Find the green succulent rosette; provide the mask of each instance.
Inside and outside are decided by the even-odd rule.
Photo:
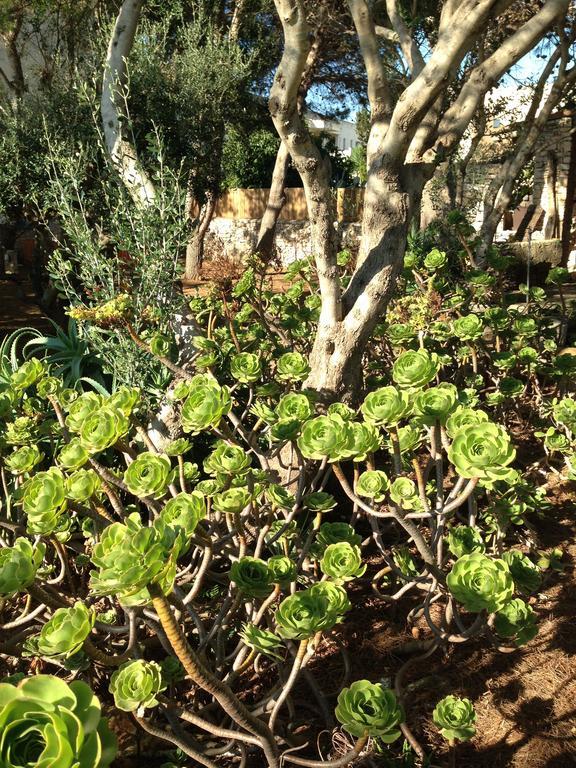
[[[570,278],[570,273],[568,269],[564,267],[552,267],[549,271],[545,281],[548,284],[557,285],[561,285],[569,282]]]
[[[355,492],[358,496],[370,499],[376,502],[381,502],[385,499],[385,494],[391,484],[385,472],[378,470],[367,470],[360,474],[356,482]]]
[[[438,423],[444,423],[457,404],[458,398],[458,390],[454,385],[443,383],[436,387],[433,387],[417,394],[414,399],[414,410],[416,415],[424,424],[431,425]]]
[[[210,374],[198,374],[188,383],[189,393],[183,405],[181,415],[182,426],[185,431],[193,434],[197,434],[205,430],[218,426],[223,416],[229,413],[232,404],[229,391],[225,386],[221,387],[215,379]]]
[[[399,450],[401,454],[414,452],[422,443],[424,438],[423,431],[420,424],[411,423],[398,428],[396,436],[398,442]],[[391,439],[386,442],[391,452],[394,450],[392,441]]]
[[[101,482],[99,477],[95,471],[91,469],[80,469],[67,477],[65,482],[66,494],[67,498],[73,501],[82,502],[86,501],[96,494],[101,489]]]
[[[149,498],[160,499],[165,495],[169,484],[174,480],[174,473],[170,458],[164,455],[148,452],[143,452],[130,464],[124,473],[124,481],[131,493],[140,498]]]
[[[378,389],[368,394],[361,406],[361,411],[365,419],[369,422],[377,426],[391,426],[396,424],[402,419],[409,415],[411,410],[409,395],[393,386],[387,386]]]
[[[339,617],[338,613],[331,604],[325,593],[311,588],[296,593],[285,598],[278,607],[275,617],[279,635],[286,639],[302,640],[313,637],[316,633],[332,628],[336,623]]]
[[[327,411],[327,415],[335,415],[339,416],[342,420],[347,421],[353,421],[357,413],[349,406],[344,403],[340,402],[334,402],[329,405]]]
[[[98,412],[103,403],[103,399],[100,395],[90,392],[81,395],[70,403],[65,421],[67,428],[72,432],[79,433],[83,423],[90,416]]]
[[[5,432],[3,436],[7,445],[27,445],[35,439],[36,427],[35,421],[29,416],[19,416],[6,425]]]
[[[557,452],[561,452],[563,453],[569,451],[571,447],[571,442],[566,435],[554,429],[554,427],[550,427],[544,432],[534,432],[535,436],[543,438],[544,448],[550,453]]]
[[[494,627],[495,631],[501,638],[513,641],[516,646],[522,646],[534,638],[538,634],[537,620],[537,616],[531,607],[523,599],[516,598],[507,603],[502,609],[495,614]]]
[[[536,321],[533,317],[521,316],[514,319],[512,326],[513,330],[520,338],[524,337],[529,338],[538,334],[538,326]]]
[[[366,461],[366,458],[380,449],[382,442],[380,432],[374,425],[355,422],[346,422],[349,428],[347,445],[343,452],[343,458],[352,458],[354,462]]]
[[[7,419],[12,407],[14,400],[14,391],[10,389],[6,389],[0,392],[0,418]]]
[[[502,558],[507,564],[513,579],[514,583],[518,590],[526,594],[531,594],[537,592],[541,584],[541,573],[539,567],[527,556],[523,553],[516,550],[510,550],[502,554]]]
[[[487,422],[489,419],[488,415],[483,411],[463,406],[458,406],[448,417],[445,425],[448,436],[452,438],[463,428],[474,426]]]
[[[251,460],[249,455],[241,447],[220,440],[213,451],[205,460],[203,465],[206,473],[213,476],[224,475],[228,476],[245,474],[251,465]]]
[[[422,506],[417,487],[411,479],[404,477],[397,477],[390,486],[389,491],[392,501],[406,511],[418,509]]]
[[[327,522],[321,524],[316,535],[316,542],[323,550],[330,545],[339,543],[346,542],[355,547],[359,546],[363,538],[356,533],[350,524],[343,522]]]
[[[346,591],[343,586],[332,581],[321,581],[309,588],[308,591],[312,597],[319,595],[328,602],[328,611],[336,616],[336,623],[341,621],[344,613],[350,610],[352,606],[349,599]]]
[[[123,605],[128,606],[148,604],[149,600],[147,588],[148,584],[157,584],[166,595],[172,589],[176,572],[176,560],[183,546],[182,536],[160,519],[156,520],[152,526],[143,526],[139,514],[133,513],[127,517],[125,523],[113,523],[105,528],[99,540],[94,546],[91,559],[97,570],[91,571],[90,590],[95,596],[117,595]]]
[[[464,525],[459,525],[452,528],[448,534],[448,546],[450,551],[456,558],[476,552],[484,553],[485,549],[485,545],[479,530],[470,526]]]
[[[433,321],[428,325],[427,333],[430,338],[440,341],[445,341],[453,335],[451,325],[444,321]]]
[[[39,360],[35,358],[31,358],[30,360],[20,365],[18,369],[11,374],[10,381],[11,386],[17,391],[23,391],[37,383],[46,373],[46,369],[43,363]]]
[[[283,486],[276,484],[270,484],[265,490],[265,496],[267,501],[276,509],[284,509],[288,510],[292,509],[296,502],[295,497],[286,490]]]
[[[389,745],[401,736],[400,724],[404,721],[404,715],[393,691],[385,688],[378,683],[374,684],[367,680],[358,680],[348,687],[343,689],[339,694],[335,711],[335,716],[347,732],[356,737],[360,737],[366,734],[379,739]]]
[[[420,389],[434,379],[440,367],[440,360],[436,353],[430,353],[424,349],[417,350],[409,350],[401,354],[394,363],[392,369],[392,379],[400,388],[408,390]]]
[[[501,609],[512,598],[514,591],[514,583],[508,566],[502,559],[494,559],[478,552],[459,557],[447,577],[447,585],[453,597],[471,612],[479,612],[485,610],[489,613],[493,613]]]
[[[244,510],[252,501],[252,495],[246,487],[235,487],[215,494],[213,498],[213,506],[214,510],[227,514],[238,514]]]
[[[241,352],[232,357],[230,365],[230,372],[233,378],[242,383],[252,383],[259,380],[262,374],[260,358],[257,354],[246,352]]]
[[[35,766],[39,768],[107,768],[113,761],[117,752],[116,739],[101,716],[100,703],[87,684],[79,680],[68,684],[56,677],[48,675],[37,675],[22,680],[16,687],[10,683],[0,683],[0,765],[6,768],[20,768]]]
[[[56,659],[66,659],[80,651],[84,642],[89,635],[94,625],[95,615],[84,603],[78,602],[73,607],[57,609],[49,620],[43,626],[37,641],[37,650],[40,655]]]
[[[303,504],[305,508],[312,512],[319,513],[330,511],[337,506],[337,501],[332,495],[324,491],[317,491],[304,496],[303,500]]]
[[[89,461],[89,453],[81,444],[79,438],[72,438],[68,444],[64,445],[57,457],[57,464],[62,468],[73,471],[81,468]]]
[[[270,436],[275,442],[284,443],[296,440],[301,430],[301,422],[297,420],[279,420],[272,425],[270,431]]]
[[[449,695],[440,700],[433,711],[433,722],[440,731],[443,737],[452,742],[456,740],[464,741],[474,737],[476,730],[475,725],[476,719],[476,715],[471,701],[466,698],[461,698],[453,695]]]
[[[230,580],[234,582],[239,590],[241,592],[248,597],[256,597],[263,598],[269,596],[272,590],[273,578],[273,573],[265,561],[258,558],[246,556],[241,558],[233,563],[230,570]]]
[[[22,446],[6,458],[4,463],[9,470],[14,474],[21,474],[28,473],[43,459],[44,455],[40,451],[37,446]]]
[[[387,336],[390,342],[394,346],[403,346],[409,341],[415,338],[416,334],[416,331],[413,326],[407,323],[394,323],[389,325],[386,331]]]
[[[485,422],[475,426],[465,427],[457,432],[448,451],[448,457],[460,476],[466,478],[478,478],[492,482],[506,477],[508,473],[507,466],[514,460],[516,452],[511,443],[509,436],[504,428],[490,422]]]
[[[169,500],[164,506],[160,514],[162,521],[177,532],[182,531],[185,541],[188,541],[196,529],[199,522],[206,517],[206,504],[204,496],[196,491],[189,493],[181,493]]]
[[[296,421],[301,422],[305,421],[311,417],[313,412],[309,397],[301,393],[289,393],[281,397],[276,408],[276,414],[279,420],[286,421]]]
[[[454,335],[462,341],[474,341],[481,337],[484,329],[484,326],[482,320],[478,315],[471,313],[471,314],[458,318],[453,323],[453,329]]]
[[[300,352],[289,352],[280,356],[277,361],[276,370],[276,377],[281,381],[291,382],[302,381],[307,377],[311,370],[307,360]]]
[[[45,544],[41,541],[34,546],[26,539],[22,537],[15,539],[12,547],[0,548],[0,596],[9,597],[25,591],[33,582],[37,571],[43,560],[45,552]]]
[[[446,253],[435,248],[425,256],[423,263],[427,270],[432,272],[439,271],[447,265],[448,261]]]
[[[61,471],[55,468],[51,468],[47,471],[38,473],[25,483],[22,498],[22,506],[27,518],[27,529],[31,534],[47,535],[57,530],[62,522],[62,517],[67,504],[64,477]]]
[[[572,431],[576,431],[576,400],[570,397],[566,397],[553,403],[552,413],[554,418],[557,422],[566,426]]]
[[[489,326],[490,326],[497,332],[501,332],[507,329],[510,324],[510,317],[507,311],[500,307],[489,307],[484,313],[484,318]]]
[[[128,432],[130,424],[127,418],[121,411],[111,407],[103,406],[97,412],[90,415],[84,420],[80,429],[80,442],[87,452],[93,455],[105,450],[113,445]]]
[[[185,438],[178,438],[171,441],[163,446],[163,450],[166,455],[172,457],[177,456],[181,456],[190,450],[191,446],[191,442]]]
[[[268,559],[267,564],[269,570],[271,582],[275,584],[279,584],[283,586],[296,581],[297,575],[297,569],[296,565],[289,557],[282,555],[274,555]]]
[[[326,415],[317,417],[305,422],[297,442],[299,449],[304,457],[313,460],[320,460],[327,458],[331,461],[337,461],[346,456],[352,436],[350,424],[336,415],[330,416]]]
[[[171,358],[174,352],[175,346],[173,338],[165,334],[157,332],[150,338],[149,343],[150,349],[153,355],[163,357]]]
[[[284,646],[281,640],[275,633],[250,623],[244,625],[240,635],[241,639],[246,645],[257,653],[280,660],[284,657],[277,651]]]
[[[141,390],[135,387],[124,386],[117,389],[105,402],[107,406],[119,411],[127,417],[130,417],[132,413],[136,410],[140,403],[142,397]]]
[[[166,689],[162,674],[162,668],[156,662],[137,659],[122,664],[112,675],[110,679],[109,689],[114,698],[115,706],[122,711],[131,712],[140,712],[158,705],[157,695]]]
[[[513,398],[522,394],[525,387],[524,383],[519,379],[512,377],[503,377],[498,384],[497,394],[499,394],[505,398]]]
[[[360,547],[345,541],[328,545],[324,551],[320,564],[322,572],[336,583],[340,584],[362,576],[366,570],[366,566],[362,561]]]

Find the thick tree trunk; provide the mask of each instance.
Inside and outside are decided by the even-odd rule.
[[[143,0],[124,0],[118,14],[108,48],[104,70],[101,100],[101,114],[106,145],[112,161],[129,193],[137,205],[149,206],[155,197],[154,186],[139,162],[135,148],[123,133],[123,125],[128,119],[126,104],[126,62],[132,47],[136,30],[140,15]]]

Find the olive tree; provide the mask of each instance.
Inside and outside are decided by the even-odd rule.
[[[432,177],[438,164],[450,155],[460,141],[488,91],[566,15],[570,0],[548,0],[536,6],[521,4],[524,11],[519,22],[511,25],[509,15],[518,4],[511,0],[444,0],[438,13],[426,19],[426,28],[407,25],[405,11],[397,0],[386,0],[384,19],[375,18],[375,6],[365,0],[347,0],[367,75],[371,122],[367,146],[367,175],[360,247],[356,268],[345,290],[340,283],[329,169],[307,131],[298,109],[298,90],[310,47],[306,0],[274,0],[284,34],[284,50],[271,90],[269,104],[272,119],[301,176],[307,200],[322,302],[318,327],[310,359],[311,373],[307,383],[327,397],[351,396],[358,391],[362,354],[373,330],[385,310],[402,265],[409,225],[419,208],[424,184]],[[398,42],[408,76],[399,93],[391,84],[382,53],[383,39],[381,27],[390,30]],[[509,30],[483,59],[470,68],[464,81],[457,75],[468,62],[481,32],[491,25]]]

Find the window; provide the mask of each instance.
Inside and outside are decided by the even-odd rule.
[[[346,140],[344,137],[342,140],[342,148],[345,149],[346,149]]]

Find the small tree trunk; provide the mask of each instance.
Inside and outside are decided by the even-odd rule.
[[[216,207],[216,197],[212,192],[208,192],[206,196],[206,201],[202,207],[198,218],[198,222],[190,237],[186,251],[185,276],[186,280],[192,280],[196,279],[200,276],[203,262],[205,237],[210,224]]]
[[[270,190],[266,209],[261,221],[256,248],[264,262],[269,262],[272,256],[277,223],[285,200],[284,190],[290,155],[286,145],[282,140],[278,150],[272,177]]]

